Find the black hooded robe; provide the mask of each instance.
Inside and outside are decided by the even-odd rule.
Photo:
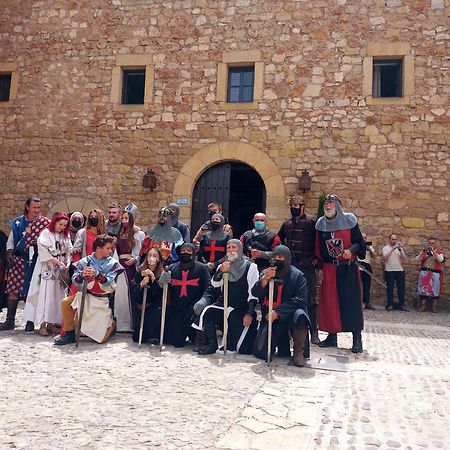
[[[302,272],[295,267],[291,265],[288,272],[282,279],[275,282],[274,289],[273,310],[277,312],[279,318],[272,322],[272,356],[276,348],[281,344],[280,339],[284,338],[286,332],[291,329],[305,329],[309,328],[310,324],[307,307],[307,285],[306,280]],[[264,287],[261,286],[261,279],[253,286],[252,293],[257,296],[261,304],[261,309],[262,319],[260,324],[261,330],[268,326],[266,317],[269,311],[269,283]],[[255,343],[254,354],[257,358],[267,359],[267,332],[259,332]],[[305,355],[309,358],[309,343],[305,343]]]
[[[242,276],[234,282],[229,281],[228,288],[228,326],[227,349],[231,351],[236,351],[241,354],[252,354],[254,341],[256,336],[257,324],[255,309],[257,301],[256,297],[251,294],[251,290],[255,283],[258,277],[258,270],[256,264],[246,260],[246,267]],[[213,304],[206,307],[200,316],[199,328],[203,328],[203,324],[213,326],[223,331],[224,307],[222,293],[219,300]],[[213,279],[212,286],[218,288],[223,288],[223,274],[218,271]],[[244,327],[243,320],[245,315],[251,315],[253,320],[250,326]]]
[[[131,288],[131,293],[132,301],[136,308],[139,312],[133,315],[133,330],[132,338],[134,342],[138,342],[139,338],[140,326],[142,311],[144,292],[147,288],[147,293],[143,332],[142,342],[145,342],[151,339],[159,339],[160,335],[162,300],[162,289],[158,284],[157,280],[149,282],[146,289],[140,286],[143,276],[138,272],[137,272]]]
[[[168,303],[164,337],[164,342],[179,347],[184,347],[188,336],[192,339],[195,331],[191,326],[195,315],[193,311],[193,305],[202,298],[203,294],[210,282],[210,276],[206,266],[194,260],[186,269],[183,269],[184,264],[180,262],[170,265],[168,269],[171,273],[171,280],[169,287],[170,305]]]

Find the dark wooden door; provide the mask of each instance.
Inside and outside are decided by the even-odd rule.
[[[208,218],[207,205],[213,201],[222,204],[224,217],[228,219],[234,230],[234,237],[239,238],[243,232],[253,227],[252,221],[254,213],[265,212],[265,202],[266,198],[265,185],[259,174],[251,167],[245,164],[236,162],[224,162],[211,167],[204,172],[198,180],[194,188],[192,206],[191,233],[193,237],[199,228]]]
[[[193,194],[192,207],[191,234],[194,235],[202,224],[208,219],[207,205],[212,202],[217,202],[221,204],[223,208],[223,215],[228,218],[229,207],[230,189],[231,163],[220,163],[206,170],[200,177],[195,186]]]

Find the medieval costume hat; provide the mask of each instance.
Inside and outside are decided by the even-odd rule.
[[[236,260],[230,261],[229,278],[230,282],[235,282],[241,278],[245,272],[247,265],[248,258],[243,254],[243,247],[241,241],[238,239],[230,239],[227,244],[227,249],[230,244],[235,244],[238,248],[237,252],[238,256]]]
[[[342,211],[341,205],[341,201],[337,195],[333,194],[328,194],[324,200],[325,203],[330,201],[334,202],[336,209],[336,216],[331,219],[327,218],[326,215],[323,216],[318,219],[315,226],[316,230],[327,232],[333,232],[339,230],[345,230],[354,228],[357,224],[357,220],[353,213],[346,213]]]
[[[136,205],[132,203],[130,203],[125,207],[123,211],[128,213],[132,214],[135,219],[138,209]]]
[[[290,196],[289,203],[290,205],[297,204],[303,205],[305,204],[304,197],[298,194],[294,194]]]

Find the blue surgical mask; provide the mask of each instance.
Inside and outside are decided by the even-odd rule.
[[[258,220],[254,222],[254,227],[256,231],[261,231],[265,229],[266,225],[264,221],[260,221]]]

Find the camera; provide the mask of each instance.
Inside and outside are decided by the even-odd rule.
[[[365,241],[366,246],[372,246],[372,241]]]
[[[432,247],[428,247],[426,250],[427,257],[428,256],[432,256],[433,254],[433,249]]]

